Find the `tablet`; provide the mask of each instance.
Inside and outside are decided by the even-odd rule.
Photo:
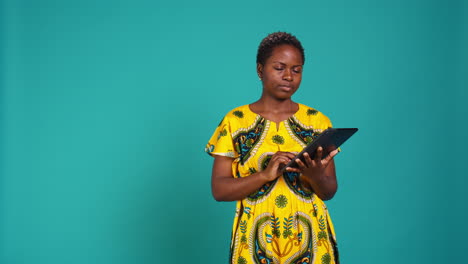
[[[295,160],[299,158],[299,159],[305,163],[305,158],[304,160],[303,154],[307,152],[310,155],[311,159],[314,159],[317,149],[320,145],[323,148],[322,159],[328,157],[329,153],[340,147],[341,145],[355,133],[359,130],[356,128],[329,128],[324,131],[316,138],[303,149],[296,157],[283,167],[283,171],[288,167],[299,167]]]

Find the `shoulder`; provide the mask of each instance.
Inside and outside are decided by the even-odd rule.
[[[332,126],[329,117],[320,111],[315,108],[302,104],[298,103],[299,107],[299,109],[295,115],[295,116],[298,120],[302,122],[307,123],[316,127],[324,127],[325,129]]]
[[[226,113],[221,123],[228,123],[232,125],[240,125],[245,123],[249,123],[254,119],[256,118],[256,114],[251,111],[249,107],[249,105],[243,105],[232,109]]]
[[[251,112],[249,108],[249,105],[242,105],[230,110],[226,115],[226,117],[241,119],[248,115]]]

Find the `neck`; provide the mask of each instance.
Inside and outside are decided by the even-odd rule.
[[[266,112],[279,113],[290,112],[297,108],[297,104],[294,102],[289,98],[284,100],[280,100],[268,97],[262,95],[262,96],[255,104],[260,108],[262,112]]]

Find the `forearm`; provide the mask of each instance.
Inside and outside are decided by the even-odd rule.
[[[220,201],[232,201],[241,200],[245,198],[256,191],[262,186],[268,182],[268,181],[260,171],[249,176],[240,178],[228,177],[217,177],[212,180],[212,193],[215,200]]]
[[[336,177],[333,175],[321,174],[323,175],[315,176],[308,176],[304,175],[302,178],[311,188],[318,197],[323,200],[328,200],[332,199],[335,194],[337,190],[337,184]]]

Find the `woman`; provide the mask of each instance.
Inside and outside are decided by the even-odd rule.
[[[314,161],[306,154],[304,163],[297,159],[299,167],[282,169],[299,152],[320,133],[331,126],[330,120],[317,110],[295,102],[291,99],[301,83],[304,60],[304,51],[300,42],[293,35],[283,32],[269,34],[261,43],[257,55],[257,72],[263,86],[262,94],[259,100],[251,104],[238,107],[229,112],[220,123],[206,147],[206,152],[215,158],[212,173],[212,194],[217,201],[238,201],[233,227],[230,259],[231,263],[338,263],[337,251],[334,230],[326,207],[323,201],[333,197],[337,189],[337,183],[333,158],[338,151],[332,152],[322,160],[322,148],[318,149]]]

